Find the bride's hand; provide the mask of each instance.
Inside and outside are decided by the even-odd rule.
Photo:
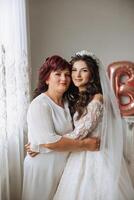
[[[25,149],[30,156],[33,157],[34,157],[39,154],[39,152],[35,152],[31,150],[30,143],[28,143],[25,145]]]

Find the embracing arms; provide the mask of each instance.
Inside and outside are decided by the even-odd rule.
[[[49,149],[53,151],[66,151],[70,152],[79,151],[99,151],[100,145],[100,139],[96,137],[94,137],[86,138],[82,140],[78,140],[66,138],[62,137],[58,142],[46,144],[41,144],[38,146],[39,148],[38,152],[32,149],[31,150],[30,144],[26,144],[25,146],[26,150],[29,154],[29,155],[33,157],[37,155],[39,153],[43,153],[45,152],[45,148]]]
[[[80,151],[87,150],[92,151],[99,150],[99,142],[100,144],[99,138],[95,138],[91,137],[89,138],[85,138],[88,134],[92,132],[96,127],[97,126],[102,114],[102,106],[103,98],[101,94],[96,94],[94,97],[94,98],[87,108],[87,114],[80,119],[79,118],[79,122],[72,133],[65,134],[60,141],[57,142],[52,144],[43,144],[40,146],[45,147],[55,150],[62,151]],[[78,138],[79,138],[83,140],[75,140]],[[83,139],[84,138],[86,139]]]
[[[34,138],[36,142],[36,144],[40,144],[41,145],[37,145],[41,151],[44,149],[44,152],[42,153],[45,153],[45,149],[49,152],[49,150],[52,151],[82,151],[86,150],[93,151],[99,150],[99,146],[100,142],[99,138],[88,138],[81,140],[72,139],[63,137],[56,134],[54,131],[51,113],[50,109],[46,104],[43,109],[39,104],[31,108],[30,116],[31,122],[30,121],[30,126],[32,129],[32,138]],[[26,145],[26,149],[29,153],[31,152],[38,151],[37,150],[37,148],[32,148],[32,151],[31,150],[29,145]],[[46,117],[47,115],[47,119]],[[45,130],[45,134],[44,132]]]
[[[74,151],[95,151],[99,150],[99,146],[100,142],[99,138],[91,137],[93,138],[86,138],[82,140],[69,139],[69,138],[62,137],[58,142],[46,144],[42,144],[39,146],[43,147],[48,148],[55,151],[71,151],[69,152]]]

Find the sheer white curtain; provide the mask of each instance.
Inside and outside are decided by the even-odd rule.
[[[30,69],[28,59],[27,31],[26,20],[26,0],[0,0],[0,200],[21,200],[22,178],[23,163],[24,153],[24,139],[27,131],[26,126],[26,115],[27,109],[30,99]]]

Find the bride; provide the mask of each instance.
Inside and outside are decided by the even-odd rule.
[[[123,156],[123,137],[122,124],[119,110],[114,93],[111,89],[107,75],[99,59],[94,55],[85,50],[77,53],[72,59],[71,62],[73,66],[72,71],[72,77],[73,83],[69,97],[70,101],[70,108],[72,112],[75,128],[73,133],[65,136],[82,140],[84,137],[97,136],[101,137],[101,144],[100,151],[92,152],[87,151],[79,152],[72,152],[70,155],[61,179],[53,200],[117,200],[134,200],[134,192]]]

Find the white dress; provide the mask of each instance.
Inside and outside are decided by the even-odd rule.
[[[64,171],[62,176],[57,190],[53,200],[106,200],[110,199],[107,189],[111,185],[112,176],[110,172],[110,167],[108,164],[104,154],[100,151],[91,152],[89,151],[84,151],[82,152],[72,152],[69,157]],[[87,107],[87,111],[86,115],[78,120],[76,120],[77,114],[76,112],[74,116],[74,121],[75,129],[72,134],[72,138],[82,137],[83,134],[84,138],[87,133],[91,136],[99,136],[102,124],[103,108],[102,103],[97,100],[92,100]],[[130,193],[130,199],[128,194],[123,194],[123,182],[121,179],[118,192],[119,196],[119,200],[130,200],[134,199]],[[105,175],[101,178],[101,166],[105,167],[104,172],[105,170]],[[103,178],[105,185],[104,187],[100,188],[101,184],[101,179]],[[97,195],[101,192],[101,198]],[[71,136],[67,134],[68,138]]]
[[[43,152],[32,158],[28,155],[27,155],[24,162],[24,174],[23,189],[22,200],[52,200],[57,188],[60,179],[64,168],[66,164],[69,153],[67,152],[58,152],[43,148]],[[28,139],[34,149],[35,145],[42,144],[52,143],[60,140],[63,135],[73,130],[72,125],[72,121],[68,107],[67,101],[64,105],[64,109],[55,103],[46,95],[42,93],[42,94],[35,98],[30,105],[28,112],[27,118],[28,126]]]

